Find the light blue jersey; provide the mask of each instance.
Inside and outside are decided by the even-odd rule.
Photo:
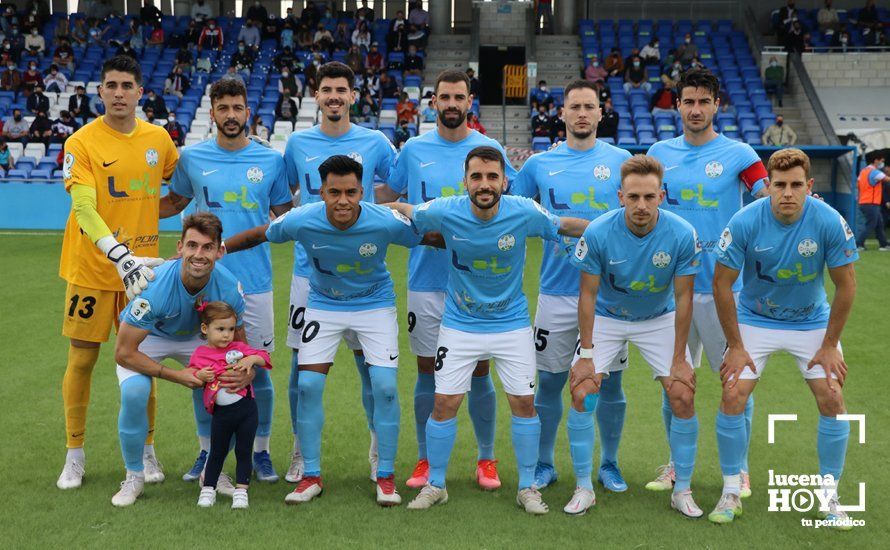
[[[295,132],[289,137],[284,154],[284,159],[288,181],[293,187],[300,186],[300,204],[305,205],[320,201],[321,178],[318,169],[322,162],[333,155],[346,155],[364,165],[362,183],[364,194],[363,201],[374,203],[374,175],[385,181],[389,178],[391,168],[396,158],[396,150],[386,136],[380,132],[352,124],[350,130],[340,137],[332,138],[323,133],[318,125],[303,131]],[[294,253],[294,276],[309,277],[311,271],[307,254],[297,242]]]
[[[675,310],[673,281],[675,277],[698,274],[700,267],[701,247],[694,228],[687,222],[675,214],[661,209],[654,229],[644,237],[637,237],[627,226],[624,207],[608,212],[590,223],[577,245],[571,261],[578,268],[591,274],[601,276],[595,311],[597,315],[627,321],[641,321],[655,318]]]
[[[275,151],[251,141],[246,147],[236,151],[229,151],[219,146],[216,140],[207,140],[183,149],[180,160],[171,180],[171,190],[181,196],[196,199],[196,210],[214,213],[222,221],[224,238],[269,222],[270,207],[290,203],[292,198],[288,185],[281,155]],[[241,281],[245,294],[258,294],[272,291],[272,273],[270,248],[267,242],[255,247],[224,256],[219,262],[230,270]]]
[[[209,280],[203,289],[194,294],[189,293],[182,282],[181,275],[182,258],[166,262],[154,270],[155,278],[146,290],[128,304],[120,314],[120,320],[132,326],[149,331],[151,335],[177,341],[187,341],[199,334],[201,322],[198,307],[204,302],[221,301],[230,305],[237,313],[237,325],[242,326],[242,317],[245,305],[240,284],[232,272],[217,262]]]
[[[482,221],[473,214],[469,197],[465,195],[457,197],[440,198],[415,207],[414,220],[420,232],[439,232],[443,235],[450,257],[445,307],[441,325],[460,331],[476,333],[494,333],[511,331],[530,326],[527,301],[522,289],[523,274],[526,252],[526,240],[530,237],[540,237],[553,241],[559,240],[560,220],[530,199],[511,196],[501,196],[498,213],[491,220]]]
[[[532,198],[538,196],[542,207],[559,216],[569,216],[592,220],[609,210],[617,209],[620,205],[617,194],[620,187],[620,165],[631,156],[627,151],[598,140],[593,148],[586,151],[573,150],[564,144],[553,150],[529,157],[510,189],[511,194]],[[569,258],[573,252],[577,239],[563,236],[559,242],[545,243],[540,274],[540,292],[546,295],[577,296],[579,292],[579,272],[570,265]]]
[[[703,248],[702,267],[695,281],[695,292],[711,294],[714,271],[716,246],[722,231],[730,219],[743,205],[742,192],[746,187],[753,195],[765,187],[767,174],[757,153],[748,145],[720,135],[701,146],[690,145],[682,135],[676,138],[657,142],[650,147],[648,154],[658,159],[664,166],[664,185],[666,196],[662,208],[677,214],[695,227]],[[740,280],[732,289],[737,292],[742,284]]]
[[[395,302],[392,280],[386,266],[385,259],[388,246],[394,244],[409,247],[417,246],[422,239],[409,219],[386,207],[363,202],[358,220],[346,230],[337,229],[328,221],[325,203],[317,202],[297,208],[278,218],[269,226],[266,235],[270,242],[295,241],[303,245],[312,268],[309,278],[310,290],[308,304],[309,308],[338,311],[354,311],[393,307]]]
[[[464,164],[467,154],[473,149],[480,146],[492,146],[501,151],[505,158],[507,180],[512,183],[517,173],[510,163],[502,146],[496,141],[474,130],[464,139],[458,142],[451,142],[441,137],[436,129],[408,140],[402,148],[388,181],[388,186],[400,195],[406,195],[408,204],[420,204],[437,198],[466,194],[464,182]],[[409,254],[408,290],[420,292],[444,292],[447,282],[447,276],[450,259],[449,251],[426,246],[414,248]]]
[[[767,196],[752,203],[733,216],[724,230],[717,248],[717,258],[720,263],[732,269],[742,271],[743,287],[739,297],[738,322],[761,327],[794,330],[809,330],[827,327],[830,310],[823,284],[824,267],[835,268],[857,261],[858,255],[853,232],[842,216],[830,206],[819,200],[807,197],[801,217],[788,226],[778,221],[772,211],[770,200]]]

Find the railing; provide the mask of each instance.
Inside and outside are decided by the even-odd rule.
[[[579,12],[584,18],[595,19],[654,19],[658,18],[671,19],[690,19],[694,20],[707,19],[741,19],[743,2],[736,0],[694,0],[680,4],[676,1],[668,0],[613,0],[606,2],[587,0]]]
[[[814,112],[821,129],[827,140],[829,145],[840,145],[840,142],[824,108],[803,62],[799,54],[790,54],[787,59],[793,67],[800,81],[803,90]]]
[[[847,46],[845,52],[842,47],[834,46],[809,46],[805,53],[881,53],[890,52],[890,46]],[[763,46],[762,51],[770,53],[785,52],[785,47],[777,45]]]
[[[762,38],[757,26],[757,16],[751,6],[746,6],[741,23],[742,29],[745,33],[748,39],[750,48],[754,52],[759,52],[763,51],[764,47],[762,42]],[[755,61],[760,68],[761,59],[756,56]]]

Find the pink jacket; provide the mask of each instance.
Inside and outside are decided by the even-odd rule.
[[[226,372],[229,366],[238,362],[241,358],[252,355],[257,355],[264,359],[266,363],[264,368],[272,369],[270,357],[266,351],[256,350],[241,341],[234,341],[224,349],[219,349],[206,346],[199,346],[193,353],[189,361],[189,367],[199,369],[212,366],[215,377],[212,382],[205,384],[203,395],[203,402],[206,410],[212,414],[215,403],[215,396],[221,389],[218,377]],[[235,392],[242,396],[253,395],[252,385]]]

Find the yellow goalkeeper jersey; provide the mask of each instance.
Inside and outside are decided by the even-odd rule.
[[[179,157],[177,149],[164,128],[136,119],[136,129],[130,134],[123,134],[112,129],[99,117],[76,132],[66,140],[63,166],[63,177],[66,190],[70,191],[71,185],[78,184],[95,188],[97,196],[97,211],[118,241],[127,245],[134,255],[154,257],[158,255],[159,201],[161,193],[161,182],[171,177]],[[60,276],[68,282],[93,289],[123,291],[123,285],[114,266],[80,228],[72,211],[69,215],[65,231],[60,262]]]

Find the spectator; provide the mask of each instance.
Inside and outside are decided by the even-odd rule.
[[[535,9],[535,30],[536,34],[554,34],[553,23],[552,0],[535,0],[536,4]],[[543,25],[540,23],[543,18]]]
[[[152,109],[156,116],[160,118],[167,118],[168,110],[165,101],[162,96],[158,95],[153,89],[149,89],[143,104],[143,110],[145,113],[148,109]]]
[[[774,124],[767,128],[763,135],[762,140],[765,145],[769,145],[783,147],[794,145],[797,140],[796,134],[791,127],[784,124],[784,120],[782,115],[778,115]]]
[[[540,104],[537,108],[537,113],[533,118],[531,123],[532,125],[532,133],[533,137],[545,137],[550,138],[552,122],[551,118],[548,113],[546,105]]]
[[[150,107],[146,108],[143,108],[143,109],[145,116],[145,120],[150,123],[152,124],[156,124],[156,118],[154,110]]]
[[[58,68],[55,64],[52,64],[48,73],[44,79],[44,84],[45,82],[47,92],[61,93],[66,91],[66,88],[68,84],[68,79]]]
[[[46,50],[46,45],[44,37],[39,34],[38,30],[35,26],[24,40],[24,45],[29,54],[42,57]]]
[[[779,9],[776,31],[780,44],[784,42],[786,36],[791,29],[793,22],[797,20],[798,16],[795,4],[795,0],[787,0],[786,5]]]
[[[226,73],[219,79],[222,80],[231,80],[239,82],[243,85],[245,85],[243,77],[239,74],[236,67],[231,64],[227,69]]]
[[[29,129],[29,142],[39,142],[48,145],[52,137],[53,133],[52,128],[53,124],[48,117],[46,111],[41,110],[36,112],[36,116]]]
[[[177,121],[174,113],[169,113],[166,123],[163,128],[167,131],[175,145],[180,146],[184,145],[185,137],[185,133],[183,128],[179,122]]]
[[[74,71],[74,53],[67,39],[61,39],[53,53],[53,63],[60,67],[64,67],[70,71]]]
[[[333,36],[329,30],[321,23],[319,23],[313,38],[313,44],[320,50],[332,53],[333,47]]]
[[[407,120],[400,120],[395,130],[394,135],[393,142],[397,149],[401,149],[402,145],[410,139],[410,133]]]
[[[883,30],[883,26],[881,22],[877,22],[873,26],[870,32],[863,31],[863,37],[867,46],[887,46],[887,37]],[[805,47],[806,49],[806,42]]]
[[[249,78],[254,61],[254,57],[252,51],[248,48],[248,44],[241,41],[239,41],[237,52],[232,56],[231,65],[235,67],[238,72],[245,73]]]
[[[3,170],[7,171],[15,167],[14,163],[14,159],[8,146],[5,138],[0,138],[0,166]]]
[[[240,30],[237,38],[239,43],[243,42],[247,46],[253,49],[258,49],[261,43],[261,36],[260,29],[256,27],[252,20],[248,19]]]
[[[608,73],[602,66],[597,56],[593,55],[590,59],[588,64],[584,71],[584,79],[594,84],[597,81],[603,81],[608,77]]]
[[[372,96],[375,100],[379,97],[380,89],[380,79],[378,73],[369,73],[364,80],[364,89],[368,91]]]
[[[466,72],[468,77],[470,81],[470,85],[469,89],[471,96],[475,99],[479,99],[481,96],[481,85],[479,79],[475,77],[475,73],[472,68],[468,68]]]
[[[190,13],[191,19],[201,23],[206,19],[210,19],[214,17],[213,10],[209,4],[203,0],[197,0],[196,3],[191,6]]]
[[[648,73],[646,68],[639,57],[634,57],[629,67],[627,67],[624,78],[624,89],[627,94],[632,89],[642,89],[648,93],[651,89],[651,85],[648,81]]]
[[[624,74],[624,61],[622,58],[618,49],[613,47],[611,50],[610,54],[606,59],[604,63],[604,68],[608,73],[608,77],[616,76],[620,76]]]
[[[7,70],[3,72],[0,78],[0,87],[4,91],[10,91],[18,93],[23,84],[23,78],[22,73],[18,70],[14,61],[10,60],[7,63]]]
[[[427,105],[421,113],[421,121],[425,123],[435,123],[437,119],[437,113],[436,109],[432,105],[432,101],[431,99],[427,101]]]
[[[200,53],[203,48],[222,50],[224,40],[222,29],[217,28],[215,20],[210,19],[207,24],[202,30],[198,39],[198,52]]]
[[[611,98],[611,93],[610,89],[606,86],[604,81],[600,80],[594,82],[594,85],[598,94],[600,105],[604,104],[606,100]]]
[[[135,50],[142,50],[145,45],[142,27],[138,20],[132,18],[129,22],[126,34],[121,39],[108,41],[112,44],[116,43],[119,47],[124,43],[128,43]],[[155,24],[160,27],[159,23]]]
[[[378,50],[378,42],[373,42],[365,60],[365,69],[368,71],[373,71],[377,72],[383,70],[384,66],[384,59],[382,54]]]
[[[137,53],[131,46],[128,42],[124,42],[117,50],[116,55],[125,55],[131,57],[138,62],[139,58]]]
[[[14,109],[11,117],[7,118],[3,125],[3,136],[7,142],[17,142],[27,145],[28,141],[28,137],[30,130],[30,124],[24,118],[20,109]]]
[[[825,0],[824,7],[818,10],[817,16],[818,30],[823,33],[834,33],[839,27],[840,22],[837,10],[832,7],[833,0]]]
[[[399,121],[406,120],[411,123],[415,122],[418,115],[417,109],[414,103],[409,98],[407,93],[402,93],[396,106],[397,120]]]
[[[374,21],[375,17],[374,10],[368,7],[368,3],[367,0],[361,0],[362,7],[356,10],[355,15],[356,20],[370,23]]]
[[[175,95],[181,99],[183,97],[184,93],[188,91],[190,84],[188,77],[184,75],[180,66],[176,66],[168,76],[165,82],[164,94],[169,95]]]
[[[388,51],[393,52],[400,52],[407,47],[407,27],[403,10],[398,10],[394,19],[391,21],[389,31],[387,35],[387,41]]]
[[[531,97],[530,102],[532,109],[537,110],[539,106],[544,106],[548,112],[553,107],[554,101],[548,89],[546,81],[540,80],[538,83],[538,87],[532,90],[530,94]]]
[[[25,95],[29,95],[37,86],[44,88],[44,82],[41,73],[37,70],[37,66],[36,62],[32,61],[29,64],[28,68],[24,73],[22,78]]]
[[[785,71],[784,67],[780,65],[776,57],[774,56],[770,58],[768,66],[765,70],[764,75],[765,80],[764,85],[766,91],[775,95],[779,107],[783,107],[783,98],[785,78]]]
[[[865,240],[874,229],[878,242],[880,251],[890,251],[885,234],[885,224],[881,212],[883,186],[887,181],[887,177],[884,171],[885,167],[885,158],[883,154],[873,156],[871,163],[860,172],[857,182],[859,194],[858,200],[860,210],[863,214],[864,222],[863,226],[856,238],[857,246],[860,250],[865,250]]]
[[[212,20],[205,20],[204,24],[199,25],[196,21],[190,20],[186,29],[184,39],[187,46],[198,46],[202,33]]]
[[[551,119],[551,132],[550,134],[551,142],[556,143],[565,139],[566,131],[566,126],[562,106],[557,107],[557,113]]]
[[[294,31],[294,27],[290,21],[287,18],[284,22],[281,33],[279,43],[282,48],[287,47],[293,48],[295,43],[295,39],[296,35]]]
[[[274,64],[280,72],[287,68],[293,71],[295,63],[295,58],[293,53],[289,47],[285,47],[274,59]]]
[[[602,117],[597,127],[596,132],[597,137],[617,139],[617,131],[620,118],[619,114],[614,110],[611,98],[608,98],[602,105]]]
[[[663,87],[654,94],[653,95],[650,104],[650,111],[654,114],[662,113],[673,114],[677,112],[676,106],[677,102],[677,94],[675,93],[673,88]]]
[[[794,53],[799,53],[803,52],[804,44],[803,36],[804,32],[803,28],[799,20],[794,20],[790,29],[786,34],[785,45],[786,51]]]
[[[297,105],[291,98],[283,94],[279,96],[275,109],[276,120],[285,120],[291,122],[292,124],[296,121],[297,113]]]
[[[841,24],[838,31],[833,34],[831,40],[830,44],[832,51],[841,52],[846,52],[851,42],[851,37],[845,25]]]
[[[103,20],[109,16],[112,12],[111,8],[108,4],[108,0],[96,0],[87,8],[86,15],[88,19],[94,19]]]
[[[274,16],[270,16],[263,24],[261,28],[262,32],[262,38],[273,40],[277,43],[280,37],[280,33],[281,29],[279,20]]]
[[[358,75],[364,72],[364,58],[357,45],[353,44],[349,49],[345,59],[345,64],[351,68],[356,75]]]
[[[678,59],[674,59],[672,63],[666,66],[660,77],[665,87],[674,88],[676,87],[683,72],[682,62]]]
[[[648,43],[640,52],[640,56],[643,62],[648,65],[653,64],[660,65],[661,57],[658,38],[655,38]]]
[[[179,68],[184,71],[192,72],[192,66],[194,62],[193,56],[187,45],[183,44],[178,51],[176,55],[176,63]]]
[[[400,90],[397,81],[384,72],[380,74],[380,94],[382,98],[399,98]]]
[[[78,84],[75,94],[69,98],[68,107],[68,111],[75,117],[80,117],[84,124],[86,123],[87,119],[93,116],[90,110],[89,103],[89,99],[86,95],[84,86]]]
[[[625,58],[624,63],[626,68],[631,65],[634,58],[637,57],[641,57],[639,48],[634,47],[631,51],[631,54]]]
[[[880,21],[879,14],[876,5],[875,0],[867,0],[864,8],[860,9],[857,22],[859,26],[864,28],[871,27]]]
[[[67,110],[60,111],[60,116],[52,126],[51,141],[55,143],[64,143],[68,137],[76,131],[80,126]]]
[[[151,48],[163,48],[166,42],[165,33],[161,25],[157,23],[152,30],[150,34],[149,39],[147,45]]]
[[[105,107],[103,103],[99,94],[94,94],[89,100],[89,110],[92,116],[97,116],[105,114]]]
[[[260,0],[255,0],[252,6],[249,7],[244,17],[256,22],[259,26],[263,26],[269,17],[268,11],[266,9],[262,4]]]
[[[49,99],[43,92],[43,88],[40,86],[35,86],[33,93],[29,95],[26,104],[28,111],[35,114],[41,111],[45,113],[49,112],[50,104]]]
[[[677,56],[684,66],[690,65],[693,59],[698,58],[699,54],[697,46],[692,40],[692,36],[689,32],[684,35],[684,41],[677,49]]]
[[[250,127],[249,135],[258,137],[263,140],[269,140],[269,129],[263,123],[262,117],[259,115],[254,115],[252,124]]]
[[[430,17],[428,12],[422,8],[422,3],[418,1],[409,2],[409,9],[408,20],[409,24],[414,25],[417,29],[425,32],[428,30],[430,23]]]
[[[59,19],[55,28],[53,32],[53,43],[59,43],[63,40],[70,40],[70,32],[69,21],[67,17]]]
[[[352,44],[359,47],[364,51],[369,50],[371,43],[371,36],[366,22],[362,21],[358,25],[353,32],[351,39]]]
[[[410,45],[408,48],[408,54],[405,59],[404,70],[404,74],[407,75],[423,76],[424,64],[424,59],[418,54],[416,46]]]
[[[89,40],[89,33],[85,25],[85,21],[82,19],[77,19],[74,24],[74,28],[70,31],[71,39],[80,46],[84,46],[88,44]]]
[[[11,28],[10,36],[9,37],[12,49],[17,58],[19,57],[24,49],[24,39],[23,35],[19,32],[19,28],[17,24],[13,24]]]
[[[351,34],[347,26],[346,22],[339,22],[333,34],[334,50],[343,51],[349,50],[351,43]]]
[[[306,49],[310,49],[313,43],[313,36],[307,25],[301,24],[298,29],[296,35],[296,40],[298,49],[302,50]]]
[[[726,113],[735,113],[736,111],[735,107],[732,104],[731,99],[728,93],[725,89],[721,89],[718,94],[719,107],[719,111]]]
[[[409,23],[407,37],[407,42],[408,46],[414,45],[417,49],[421,50],[425,49],[427,41],[427,34],[424,29]]]
[[[140,11],[140,18],[144,24],[153,27],[156,23],[160,25],[163,15],[159,8],[154,5],[153,1],[149,0],[145,0],[143,6]]]
[[[287,67],[281,73],[278,85],[279,92],[288,96],[300,98],[303,96],[303,86],[302,81],[295,76]]]

